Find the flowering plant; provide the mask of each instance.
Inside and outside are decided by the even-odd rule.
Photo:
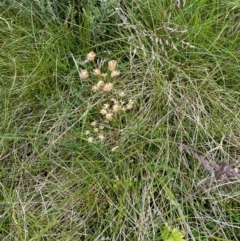
[[[87,54],[85,62],[90,62],[93,64],[93,68],[92,73],[86,69],[79,69],[79,77],[83,80],[88,80],[91,84],[91,92],[99,97],[95,108],[99,115],[97,120],[93,120],[86,131],[85,130],[86,140],[90,143],[94,143],[99,142],[111,144],[113,146],[112,150],[116,150],[119,146],[119,139],[121,128],[121,120],[123,113],[134,108],[134,100],[130,98],[127,98],[127,94],[121,89],[117,89],[114,83],[120,75],[121,73],[117,68],[117,60],[110,60],[108,63],[108,68],[107,72],[102,72],[101,67],[97,65],[95,61],[96,55],[97,54],[92,51]]]

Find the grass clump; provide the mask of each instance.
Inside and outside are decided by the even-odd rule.
[[[237,12],[239,5],[236,1],[174,1],[168,0],[157,2],[152,0],[112,1],[87,2],[84,6],[77,1],[57,1],[57,11],[53,1],[42,5],[38,2],[4,0],[0,5],[1,76],[0,81],[1,99],[0,156],[1,160],[0,187],[0,240],[164,240],[220,240],[229,241],[237,240],[240,234],[239,201],[239,106],[239,24]],[[99,14],[99,9],[105,9],[103,15]]]

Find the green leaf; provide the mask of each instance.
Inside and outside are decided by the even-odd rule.
[[[161,236],[163,240],[164,241],[187,241],[184,238],[184,233],[178,229],[177,228],[173,228],[171,232],[170,231],[170,230],[168,226],[165,226]]]
[[[170,230],[168,226],[165,226],[161,235],[162,239],[165,241],[166,241],[169,236],[170,232]]]

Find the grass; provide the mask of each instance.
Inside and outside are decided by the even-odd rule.
[[[236,170],[239,166],[240,120],[239,16],[239,2],[224,0],[210,1],[205,0],[197,1],[158,1],[150,0],[114,1],[94,3],[90,1],[58,1],[52,5],[49,1],[18,1],[6,0],[0,3],[0,42],[1,46],[0,71],[1,110],[0,145],[0,240],[90,240],[142,240],[171,241],[162,235],[166,227],[184,231],[185,240],[214,241],[237,241],[240,235],[240,199],[239,177]],[[118,117],[114,122],[107,122],[97,111],[105,101],[104,97],[91,91],[92,81],[79,78],[78,70],[82,68],[92,71],[92,65],[83,61],[91,50],[97,53],[96,59],[105,61],[103,68],[106,72],[108,60],[116,59],[122,75],[114,80],[114,93],[121,91],[134,100],[134,107]],[[91,129],[90,123],[95,120],[103,122],[106,127],[107,142],[88,143],[85,131]],[[206,163],[213,169],[207,170]]]

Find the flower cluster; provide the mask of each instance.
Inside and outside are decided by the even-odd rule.
[[[127,102],[122,99],[125,95],[125,93],[120,91],[119,96],[122,97],[121,100],[117,100],[116,98],[111,98],[110,101],[110,105],[109,103],[105,103],[100,111],[101,114],[106,117],[107,120],[112,120],[115,114],[122,111],[124,112],[124,111],[132,109],[134,105],[134,103],[132,99],[129,99]]]
[[[98,121],[93,121],[88,129],[85,133],[88,143],[93,143],[97,141],[102,142],[109,142],[107,136],[111,136],[114,140],[114,134],[109,133],[109,129],[114,130],[114,125],[112,121],[114,120],[115,125],[120,118],[122,113],[133,108],[134,107],[134,103],[133,99],[128,99],[126,93],[121,90],[114,89],[114,82],[119,75],[120,77],[120,72],[117,68],[117,60],[112,60],[108,62],[108,72],[102,72],[101,68],[96,65],[95,61],[96,54],[92,51],[87,54],[86,61],[84,62],[92,62],[94,66],[92,73],[92,75],[90,75],[87,69],[80,69],[79,73],[80,79],[88,79],[92,83],[91,87],[91,91],[95,93],[99,92],[101,97],[98,101],[99,104],[96,105],[97,111],[100,115]]]
[[[92,91],[95,92],[102,90],[105,92],[110,92],[113,88],[113,84],[111,83],[106,83],[102,80],[100,80],[97,82],[98,83],[92,86]]]
[[[101,142],[103,142],[105,139],[105,135],[104,137],[103,131],[105,127],[104,126],[97,123],[97,121],[93,121],[91,124],[91,130],[92,128],[91,133],[88,129],[85,133],[88,138],[88,140],[87,138],[88,143],[93,143],[95,141],[95,137],[97,137],[97,139]],[[97,135],[93,135],[94,132]]]
[[[79,77],[82,79],[87,79],[89,76],[88,71],[85,69],[81,69],[79,72]]]

